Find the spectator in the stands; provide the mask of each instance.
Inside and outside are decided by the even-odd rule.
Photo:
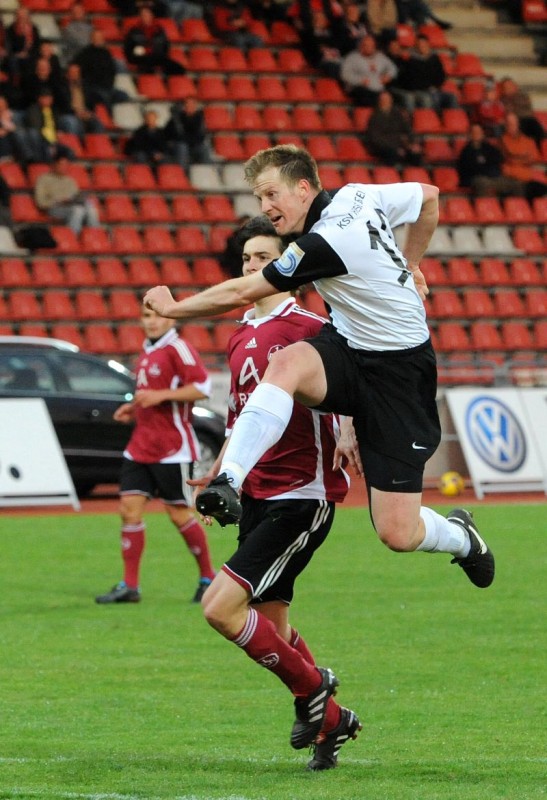
[[[514,178],[504,175],[502,170],[503,160],[503,155],[499,147],[486,139],[484,131],[480,124],[474,123],[471,127],[468,141],[460,151],[457,164],[460,186],[471,189],[476,196],[506,196],[523,194],[523,187],[520,181]]]
[[[369,31],[374,36],[381,47],[387,46],[387,43],[396,37],[396,32],[398,21],[398,17],[397,6],[395,0],[368,0],[367,5],[367,18]]]
[[[486,135],[498,138],[503,131],[506,110],[502,102],[499,98],[496,86],[491,86],[486,89],[484,98],[477,106],[473,115],[476,122],[482,126]]]
[[[61,30],[60,45],[62,57],[62,62],[65,67],[73,61],[83,48],[90,44],[93,28],[92,22],[87,14],[85,7],[80,0],[76,0],[70,8],[70,15],[68,20]]]
[[[342,9],[344,22],[347,33],[348,40],[351,45],[347,50],[343,51],[343,54],[357,48],[361,39],[369,33],[367,26],[367,18],[366,11],[362,9],[358,3],[354,2],[349,2],[344,4]]]
[[[279,21],[283,21],[287,19],[287,12],[290,5],[290,0],[249,0],[248,7],[254,19],[260,20],[269,26],[272,22]]]
[[[40,43],[38,51],[38,54],[33,66],[37,64],[40,59],[45,59],[48,63],[50,68],[51,80],[54,82],[63,81],[64,75],[62,64],[56,52],[54,44],[48,39],[43,39]]]
[[[179,24],[188,19],[199,19],[203,18],[204,12],[203,5],[198,2],[189,2],[186,0],[166,0],[166,5],[168,10],[169,16],[175,20]]]
[[[445,108],[458,108],[458,101],[456,95],[443,87],[446,77],[446,73],[442,62],[437,53],[433,51],[428,37],[424,35],[417,35],[415,48],[409,54],[403,74],[399,76],[397,84],[397,99],[402,102],[407,111],[413,112],[416,107],[432,108],[438,112]]]
[[[499,97],[504,106],[506,113],[512,112],[516,114],[519,119],[521,131],[527,136],[533,138],[539,150],[545,134],[543,126],[535,116],[530,96],[510,77],[505,77],[500,82],[498,88]]]
[[[225,43],[244,50],[255,47],[261,47],[264,43],[262,38],[251,31],[253,19],[252,15],[245,2],[238,0],[216,0],[210,13],[210,19],[215,34]]]
[[[421,164],[422,150],[419,142],[415,140],[407,113],[395,105],[391,93],[386,90],[379,94],[377,104],[370,117],[363,137],[366,147],[385,164],[398,167],[408,164],[416,166]]]
[[[132,65],[141,73],[150,73],[159,72],[166,75],[184,74],[186,70],[180,62],[170,57],[171,44],[164,27],[154,14],[153,10],[149,6],[143,5],[139,10],[137,23],[129,28],[124,38],[123,46],[125,57],[128,63]]]
[[[70,96],[66,79],[62,74],[54,74],[50,61],[45,56],[37,59],[34,71],[23,78],[23,95],[25,108],[29,108],[45,89],[53,98],[53,103],[59,122],[60,129],[69,133],[78,134],[78,123],[70,105]]]
[[[81,71],[80,66],[76,63],[72,63],[68,67],[66,72],[70,106],[72,112],[77,122],[78,127],[77,134],[81,138],[87,133],[99,133],[104,131],[104,127],[94,112],[92,105],[87,97],[81,77]]]
[[[397,76],[397,66],[382,52],[377,47],[376,41],[373,36],[367,35],[361,41],[357,49],[352,51],[345,56],[342,61],[340,77],[347,93],[357,105],[366,107],[374,106],[381,91],[389,87],[391,83]]]
[[[24,123],[29,151],[29,160],[49,163],[58,156],[73,158],[74,154],[71,148],[59,141],[59,134],[62,129],[62,117],[54,106],[54,99],[50,88],[44,87],[40,91],[36,102],[30,105],[25,114]]]
[[[444,30],[450,30],[453,26],[450,22],[440,19],[432,10],[428,3],[423,0],[397,0],[399,18],[399,22],[403,24],[410,23],[418,27],[431,22],[435,24]]]
[[[36,154],[32,145],[33,139],[33,131],[31,134],[20,122],[20,116],[14,113],[7,100],[3,95],[0,95],[0,160],[14,159],[26,165],[29,161],[38,160],[38,154]]]
[[[187,170],[192,163],[209,163],[213,161],[209,135],[206,127],[204,113],[201,105],[196,96],[190,95],[182,101],[171,106],[171,113],[164,130],[165,136],[169,144],[170,151],[175,161]]]
[[[84,47],[75,58],[75,62],[80,66],[82,80],[87,99],[93,108],[98,103],[104,104],[111,112],[114,104],[127,101],[129,98],[126,92],[115,87],[115,80],[117,69],[115,59],[105,44],[104,33],[96,28],[92,33],[90,44]]]
[[[32,22],[29,10],[22,4],[17,10],[11,24],[6,28],[5,43],[7,51],[8,69],[14,81],[18,82],[26,69],[37,57],[41,37],[37,26]]]
[[[10,201],[12,190],[2,175],[0,175],[0,226],[12,229],[12,218],[10,205]]]
[[[322,10],[311,10],[310,21],[300,31],[300,39],[302,52],[309,64],[329,77],[339,80],[342,57],[342,52],[349,52],[346,45],[347,37],[342,15],[336,17],[329,16]],[[340,30],[340,25],[344,27]]]
[[[121,16],[126,17],[133,17],[138,15],[139,8],[144,4],[148,5],[153,11],[155,17],[160,18],[164,18],[169,16],[169,12],[167,4],[164,0],[109,0],[110,4],[116,8]]]
[[[169,161],[169,146],[164,130],[159,125],[158,113],[153,109],[145,110],[143,124],[134,131],[127,140],[124,147],[124,153],[137,163],[147,163],[154,167]]]
[[[541,156],[534,140],[522,132],[518,115],[510,111],[506,116],[505,129],[500,141],[504,161],[502,169],[504,176],[518,180],[524,185],[524,193],[528,200],[547,195],[547,184],[542,173],[539,173],[538,168],[541,161]]]
[[[54,220],[63,225],[68,225],[77,235],[81,230],[83,226],[96,227],[100,226],[98,211],[95,200],[81,191],[76,181],[70,174],[70,163],[65,156],[57,156],[48,172],[42,173],[37,179],[34,190],[35,203],[40,210],[46,213]]]

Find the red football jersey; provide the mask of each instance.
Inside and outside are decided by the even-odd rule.
[[[192,424],[192,402],[177,402],[173,401],[146,408],[136,407],[135,427],[124,454],[127,458],[144,463],[187,463],[199,460],[200,456],[199,443]],[[147,340],[136,364],[136,389],[173,389],[193,383],[205,394],[210,394],[210,377],[199,355],[192,345],[178,336],[177,331],[173,328],[153,344]]]
[[[292,416],[280,441],[266,452],[249,474],[243,484],[243,491],[256,499],[305,498],[342,502],[347,492],[349,481],[344,470],[331,471],[338,430],[338,418],[331,414],[322,414],[295,403]],[[277,306],[270,315],[254,320],[254,310],[244,314],[242,326],[231,337],[228,347],[229,366],[232,375],[227,427],[228,434],[236,418],[263,376],[272,353],[302,339],[316,335],[326,320],[300,308],[292,297]]]

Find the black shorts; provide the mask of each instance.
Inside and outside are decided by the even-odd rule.
[[[299,499],[277,500],[254,499],[243,493],[242,498],[243,509],[238,538],[238,549],[222,568],[250,593],[254,603],[276,600],[289,604],[293,597],[295,580],[310,561],[316,549],[322,544],[329,532],[333,521],[335,504],[324,500],[303,500]]]
[[[187,485],[187,480],[193,476],[193,463],[142,463],[123,458],[120,480],[120,494],[142,494],[149,498],[158,497],[166,504],[192,506],[193,488]]]
[[[350,348],[345,339],[328,323],[317,336],[307,340],[318,352],[323,362],[327,380],[327,395],[318,410],[330,411],[353,417],[353,422],[357,437],[367,485],[384,491],[399,492],[418,492],[422,491],[423,471],[427,460],[433,455],[440,441],[441,432],[436,401],[437,383],[436,358],[430,340],[419,346],[400,351],[366,351]]]

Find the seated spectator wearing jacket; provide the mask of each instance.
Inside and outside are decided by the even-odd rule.
[[[117,71],[115,60],[105,43],[104,33],[100,29],[96,29],[92,32],[90,44],[84,47],[75,58],[75,62],[80,66],[82,82],[88,103],[93,107],[99,103],[104,104],[111,113],[114,104],[126,102],[129,98],[126,92],[115,87],[115,78]]]
[[[522,182],[524,194],[528,200],[547,195],[547,184],[537,176],[533,168],[542,161],[537,147],[533,139],[525,135],[521,130],[518,116],[513,112],[506,114],[505,130],[501,138],[501,148],[504,159],[502,170],[504,176]]]
[[[21,76],[37,58],[41,39],[38,28],[32,22],[29,10],[22,4],[17,10],[11,24],[7,26],[5,33],[5,44],[7,52],[7,58],[8,70],[14,81],[18,83]]]
[[[34,191],[34,196],[37,207],[56,221],[71,228],[77,235],[83,226],[98,227],[100,223],[96,204],[94,200],[82,193],[76,181],[69,173],[70,161],[64,156],[57,156],[48,172],[41,174],[37,179]]]
[[[164,129],[165,136],[169,144],[169,148],[174,160],[187,170],[192,163],[211,163],[213,160],[208,132],[206,127],[203,109],[199,103],[197,97],[190,95],[180,103],[176,103],[171,106],[171,115]]]
[[[124,151],[132,160],[138,163],[147,163],[154,166],[169,162],[169,145],[164,131],[158,124],[158,113],[151,108],[145,111],[143,124],[136,129],[126,141]]]
[[[412,113],[416,107],[433,108],[438,112],[445,108],[456,108],[458,104],[457,98],[453,93],[442,88],[446,78],[446,73],[442,62],[437,53],[433,52],[429,39],[425,36],[419,35],[416,39],[416,44],[406,60],[405,68],[397,83],[397,99],[401,101],[408,112]]]
[[[262,38],[250,30],[253,18],[245,3],[240,0],[216,0],[210,14],[210,21],[215,33],[223,42],[244,50],[254,47],[261,47],[264,43]]]
[[[387,91],[382,91],[379,95],[376,107],[370,117],[363,137],[366,147],[385,164],[392,165],[400,165],[409,164],[417,166],[421,163],[422,152],[419,143],[413,140],[412,128],[407,114],[394,104],[392,95]]]
[[[460,151],[457,167],[461,187],[469,188],[478,196],[500,196],[523,195],[523,188],[521,182],[514,178],[504,175],[502,170],[503,160],[503,155],[499,147],[487,140],[482,125],[475,123],[471,126],[469,140]]]
[[[474,112],[474,120],[482,126],[486,135],[497,138],[501,135],[503,131],[506,112],[504,105],[498,96],[498,92],[496,86],[491,86],[486,91],[484,99],[478,104]]]
[[[375,106],[379,95],[397,76],[397,67],[384,53],[378,50],[375,38],[368,35],[361,40],[357,49],[347,54],[342,60],[340,77],[345,89],[348,94],[358,106]]]
[[[76,0],[70,8],[70,15],[68,20],[61,29],[60,46],[62,57],[62,63],[66,67],[73,61],[83,48],[90,44],[93,30],[93,26],[82,2]]]
[[[530,96],[510,77],[505,77],[500,82],[498,86],[498,95],[505,108],[506,113],[514,113],[518,117],[521,131],[524,135],[533,138],[539,150],[545,134],[543,127],[537,118],[535,117]]]
[[[138,20],[126,33],[123,44],[124,52],[127,62],[135,67],[140,73],[150,73],[159,72],[166,75],[184,74],[186,70],[183,65],[169,56],[171,45],[165,30],[161,23],[155,16],[151,8],[145,5],[139,9]]]
[[[54,104],[54,98],[50,89],[44,86],[40,92],[36,102],[29,107],[24,116],[24,123],[23,127],[26,143],[29,149],[28,160],[32,161],[49,163],[57,157],[62,155],[67,158],[74,158],[74,153],[71,148],[59,141],[59,132],[63,130],[63,116],[59,113]]]

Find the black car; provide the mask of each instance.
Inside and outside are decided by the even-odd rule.
[[[81,496],[88,494],[98,484],[118,483],[122,454],[131,433],[131,426],[113,421],[113,413],[120,404],[133,399],[134,379],[130,371],[121,363],[81,352],[78,347],[60,340],[34,337],[12,336],[0,336],[0,398],[44,398],[77,492]],[[201,445],[202,457],[197,469],[202,475],[211,466],[224,442],[225,423],[219,414],[199,406],[195,406],[193,423]]]

